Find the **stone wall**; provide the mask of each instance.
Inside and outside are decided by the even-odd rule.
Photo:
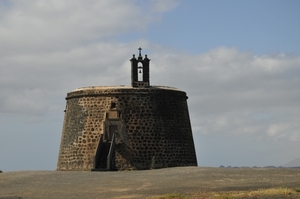
[[[171,87],[161,87],[153,86],[145,88],[137,88],[122,86],[116,86],[114,87],[89,87],[78,89],[68,93],[60,149],[57,170],[91,170],[93,167],[93,159],[98,143],[100,135],[104,133],[107,116],[109,112],[112,108],[118,111],[119,115],[119,120],[124,127],[117,135],[117,140],[115,155],[115,166],[117,170],[140,169],[146,169],[176,166],[196,166],[197,163],[188,110],[186,93]]]

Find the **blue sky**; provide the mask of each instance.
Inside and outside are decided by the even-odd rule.
[[[160,22],[149,25],[148,29],[137,34],[131,32],[125,35],[120,35],[121,41],[129,39],[135,39],[138,37],[146,38],[151,42],[159,43],[163,45],[179,49],[183,49],[191,53],[202,53],[206,51],[219,46],[236,47],[241,50],[249,50],[259,54],[284,52],[287,53],[299,53],[299,42],[298,34],[300,30],[299,19],[299,1],[280,1],[276,0],[272,1],[268,0],[256,1],[239,1],[235,0],[223,1],[202,1],[192,0],[190,1],[178,1],[180,4],[172,10],[162,14]]]
[[[4,171],[19,170],[54,170],[56,166],[61,135],[66,94],[76,88],[97,85],[130,85],[130,59],[140,46],[151,60],[150,71],[151,85],[173,86],[187,92],[189,108],[198,162],[199,166],[279,166],[299,157],[300,135],[300,36],[300,1],[263,0],[241,1],[229,0],[225,1],[205,0],[148,0],[144,1],[130,0],[104,0],[100,1],[60,0],[26,0],[22,1],[6,0],[0,2],[0,160],[0,169]]]

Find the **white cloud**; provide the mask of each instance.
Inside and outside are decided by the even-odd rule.
[[[1,54],[22,52],[31,53],[29,52],[38,53],[56,51],[67,51],[78,46],[87,45],[101,39],[108,38],[125,32],[136,31],[141,31],[146,28],[149,23],[153,20],[148,12],[144,12],[135,5],[133,1],[109,0],[95,1],[97,0],[83,1],[77,0],[67,1],[55,0],[51,1],[41,0],[29,0],[25,1],[14,1],[11,9],[5,10],[4,16],[0,20],[0,42],[2,47]]]
[[[154,12],[165,12],[173,9],[179,5],[179,1],[177,0],[162,0],[164,1],[158,0],[151,0],[150,3],[150,5]]]
[[[299,128],[300,126],[297,121],[300,121],[298,120],[296,121],[287,121],[284,123],[277,123],[271,124],[267,130],[267,135],[275,139],[275,140],[282,139],[294,142],[299,142],[300,140],[300,133]],[[290,119],[292,119],[291,117]]]
[[[299,129],[300,127],[298,126],[297,125],[297,130],[296,130],[290,135],[289,140],[289,141],[296,142],[300,142],[300,134]]]

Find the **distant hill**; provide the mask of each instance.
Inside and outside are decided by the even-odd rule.
[[[297,158],[293,160],[281,166],[284,167],[300,167],[300,158]]]

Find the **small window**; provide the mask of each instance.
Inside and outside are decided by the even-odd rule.
[[[111,104],[111,109],[116,108],[116,104],[117,103],[113,102]]]

